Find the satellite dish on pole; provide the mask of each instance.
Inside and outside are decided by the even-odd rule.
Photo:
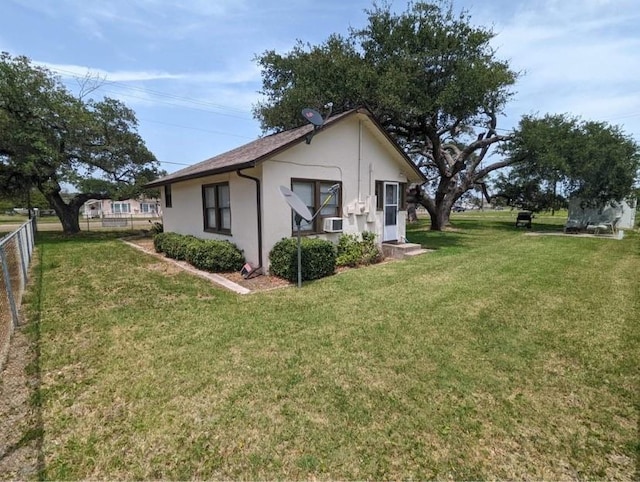
[[[308,222],[312,220],[313,216],[303,201],[292,191],[288,188],[284,186],[280,186],[280,191],[284,198],[287,203],[295,213]]]
[[[279,188],[282,195],[287,203],[295,214],[294,218],[297,228],[297,267],[298,271],[297,275],[298,279],[298,287],[301,287],[302,283],[301,262],[301,239],[300,228],[303,219],[310,223],[314,219],[328,203],[332,197],[337,194],[341,187],[341,183],[336,183],[330,187],[328,191],[329,195],[324,202],[316,212],[315,215],[311,213],[306,205],[293,191],[286,187],[281,185]]]
[[[313,137],[318,129],[323,126],[326,121],[330,116],[332,112],[333,104],[332,102],[328,102],[324,107],[329,109],[327,116],[323,119],[322,115],[317,111],[313,109],[309,108],[303,108],[302,113],[303,118],[312,124],[314,127],[313,131],[308,134],[305,138],[307,144],[310,144]]]
[[[302,287],[301,253],[301,240],[300,227],[303,219],[309,222],[313,219],[313,216],[304,202],[292,191],[288,188],[281,185],[279,189],[285,200],[295,214],[294,218],[297,228],[297,271],[298,287]]]

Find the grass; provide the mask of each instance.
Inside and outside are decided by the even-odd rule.
[[[525,236],[506,215],[459,214],[453,217],[455,231],[431,233],[425,221],[411,227],[408,238],[437,250],[421,257],[353,270],[305,285],[241,297],[187,274],[167,271],[160,262],[117,241],[117,233],[91,232],[71,239],[57,233],[41,233],[38,248],[39,272],[27,303],[38,322],[41,386],[39,397],[42,415],[43,479],[489,479],[637,479],[640,312],[640,253],[637,232],[621,240]],[[558,229],[559,218],[536,222],[540,229]]]
[[[29,220],[28,216],[24,215],[17,215],[19,214],[12,215],[0,214],[0,224],[23,224]],[[37,219],[38,223],[48,224],[55,223],[59,223],[59,219],[55,216],[44,216]]]

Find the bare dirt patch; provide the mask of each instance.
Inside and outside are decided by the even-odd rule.
[[[31,402],[31,398],[37,389],[37,376],[28,373],[27,367],[34,361],[34,354],[27,336],[22,329],[17,329],[13,334],[8,354],[8,358],[0,375],[0,480],[23,480],[36,478],[38,471],[38,458],[40,439],[38,432],[38,415],[37,408]]]

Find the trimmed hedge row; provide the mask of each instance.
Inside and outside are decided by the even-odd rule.
[[[315,238],[303,238],[301,242],[301,268],[303,280],[319,279],[334,273],[336,266],[355,266],[376,263],[382,260],[382,254],[375,242],[375,233],[364,232],[360,241],[357,236],[345,234],[341,236],[337,247],[329,241]],[[153,239],[156,252],[162,252],[168,257],[178,260],[185,260],[197,268],[212,272],[220,272],[239,271],[245,262],[244,256],[237,246],[228,241],[210,240],[203,240],[194,236],[169,232],[156,234]],[[297,240],[293,238],[284,238],[276,243],[269,254],[271,273],[293,282],[297,281]]]
[[[245,262],[244,254],[233,244],[228,241],[210,240],[203,240],[191,235],[184,235],[170,232],[155,234],[154,239],[154,247],[157,252],[162,252],[168,257],[178,260],[185,260],[196,268],[212,272],[222,272],[239,271]]]
[[[318,239],[303,238],[301,242],[301,268],[302,280],[311,280],[321,278],[334,273],[336,265],[336,251],[334,245],[329,241]],[[277,276],[281,277],[293,282],[297,281],[297,240],[293,238],[284,238],[276,243],[269,254],[270,264],[270,272]]]

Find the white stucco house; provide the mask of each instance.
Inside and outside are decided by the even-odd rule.
[[[280,239],[297,235],[292,213],[278,187],[284,186],[294,191],[305,203],[314,214],[326,200],[331,187],[338,183],[340,189],[312,222],[302,224],[302,235],[315,236],[337,242],[341,233],[357,234],[366,231],[374,232],[379,243],[388,242],[403,243],[405,238],[406,211],[404,207],[406,186],[411,183],[423,183],[426,179],[412,161],[390,137],[366,108],[358,108],[329,118],[308,143],[306,138],[314,129],[312,124],[264,137],[151,182],[145,187],[161,189],[164,231],[193,235],[200,238],[229,240],[242,249],[248,262],[267,271],[269,251]]]
[[[141,198],[139,199],[113,200],[111,199],[92,199],[86,202],[81,209],[82,215],[86,218],[125,217],[134,217],[138,218],[157,217],[161,215],[160,203],[160,199]]]

